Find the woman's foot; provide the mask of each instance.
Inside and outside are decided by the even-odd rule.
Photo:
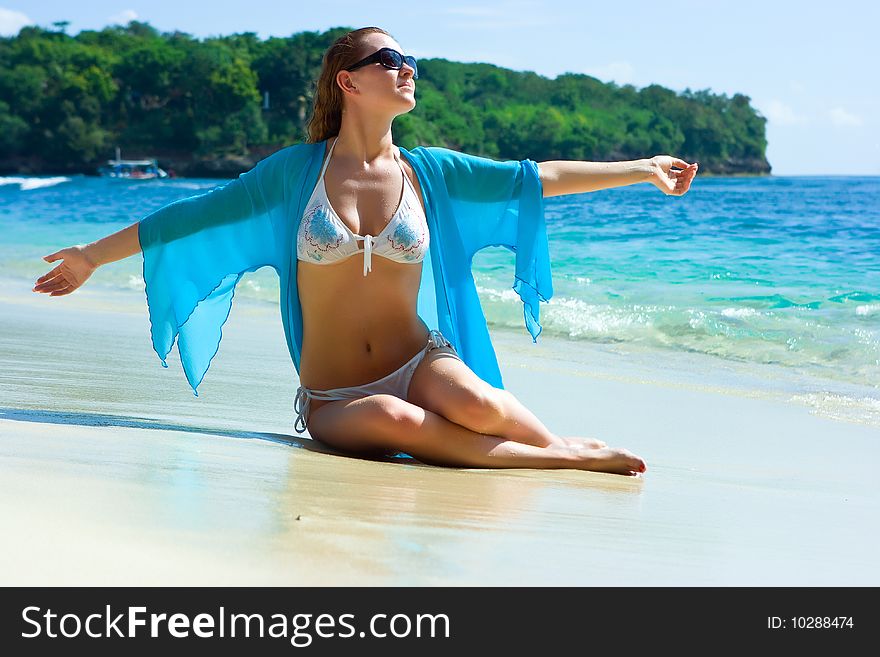
[[[643,459],[625,449],[604,447],[598,448],[592,448],[581,445],[571,447],[578,463],[575,467],[586,470],[612,473],[630,476],[637,476],[646,471],[646,465]]]

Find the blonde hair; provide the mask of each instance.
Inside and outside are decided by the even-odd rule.
[[[338,72],[349,67],[359,61],[359,51],[364,35],[378,33],[393,36],[379,27],[365,27],[347,33],[335,40],[323,55],[322,66],[315,88],[312,113],[307,123],[307,143],[316,143],[337,135],[340,131],[343,105],[343,93],[336,82],[336,77]]]

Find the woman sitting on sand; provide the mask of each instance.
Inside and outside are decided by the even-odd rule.
[[[596,439],[557,436],[500,384],[500,378],[469,268],[473,250],[499,243],[517,252],[517,289],[526,304],[526,323],[536,338],[538,300],[550,298],[549,274],[542,290],[538,270],[547,253],[541,198],[650,181],[668,195],[684,195],[698,168],[668,155],[622,163],[496,161],[437,148],[398,149],[392,142],[391,121],[415,107],[416,63],[386,31],[370,26],[341,36],[325,52],[308,129],[309,143],[283,149],[224,187],[171,204],[121,231],[90,244],[62,249],[44,259],[62,262],[38,280],[34,290],[61,297],[80,287],[98,266],[142,252],[154,344],[163,362],[176,336],[183,365],[194,391],[215,353],[240,275],[268,264],[281,274],[281,306],[288,343],[302,383],[296,395],[297,429],[339,450],[366,455],[404,452],[421,461],[437,465],[500,468],[573,468],[637,476],[647,468],[641,458]]]

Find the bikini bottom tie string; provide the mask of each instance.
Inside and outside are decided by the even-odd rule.
[[[308,389],[300,386],[297,392],[294,402],[294,409],[297,414],[294,427],[297,432],[302,433],[306,430],[306,419],[309,409],[311,396]]]

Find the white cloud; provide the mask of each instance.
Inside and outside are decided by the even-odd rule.
[[[635,68],[627,61],[617,60],[601,66],[590,67],[584,70],[584,72],[604,82],[612,80],[620,85],[631,84],[635,84]]]
[[[114,25],[126,25],[133,20],[137,20],[139,16],[135,10],[131,9],[126,9],[108,18],[109,24]]]
[[[767,118],[769,122],[781,125],[803,125],[809,123],[809,120],[804,116],[797,113],[788,105],[777,99],[771,99],[765,103],[763,102],[755,104],[761,113]]]
[[[0,35],[5,36],[13,36],[17,35],[21,28],[28,25],[34,24],[33,20],[23,13],[17,11],[0,8]]]
[[[847,127],[864,125],[861,117],[851,113],[841,107],[834,107],[828,112],[832,123],[837,126],[842,126]]]

